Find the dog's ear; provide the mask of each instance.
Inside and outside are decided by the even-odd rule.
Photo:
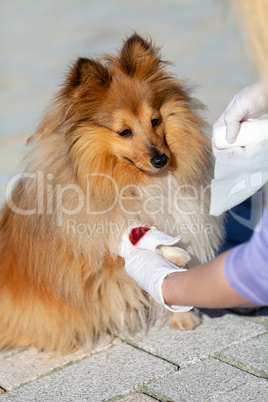
[[[158,68],[161,63],[161,56],[158,48],[153,45],[151,40],[146,40],[144,39],[136,33],[135,33],[127,39],[124,44],[119,56],[120,66],[127,75],[140,77],[151,75]]]
[[[93,88],[104,87],[104,86],[108,87],[112,81],[112,77],[106,66],[98,61],[92,59],[84,58],[78,58],[78,60],[74,63],[69,72],[66,79],[62,94],[66,95],[73,91],[76,88],[86,83]]]

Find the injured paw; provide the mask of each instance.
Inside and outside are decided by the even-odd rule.
[[[172,263],[178,266],[183,266],[189,262],[191,258],[189,253],[186,251],[178,247],[161,245],[157,247],[160,251],[162,256]]]

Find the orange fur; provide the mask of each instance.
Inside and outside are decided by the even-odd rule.
[[[161,60],[159,50],[134,33],[125,43],[118,56],[106,56],[101,60],[79,59],[72,67],[61,90],[36,132],[29,140],[30,149],[25,161],[25,174],[17,183],[12,193],[12,203],[22,211],[33,211],[29,214],[18,213],[9,201],[2,211],[0,223],[0,299],[1,313],[0,348],[31,345],[66,352],[95,340],[104,333],[115,334],[120,331],[135,330],[147,320],[150,298],[124,273],[124,262],[117,254],[120,236],[132,220],[155,226],[174,235],[185,225],[199,225],[198,234],[189,229],[183,236],[185,248],[192,254],[193,262],[204,261],[212,256],[220,241],[221,229],[218,221],[208,215],[209,189],[205,188],[211,181],[210,142],[205,133],[206,125],[197,113],[201,105],[191,97],[180,81],[167,71],[167,63]],[[157,169],[150,161],[155,154],[167,154],[167,165]],[[124,137],[119,134],[127,130],[132,134]],[[212,228],[209,233],[205,229],[206,225]],[[152,120],[157,122],[154,128]]]

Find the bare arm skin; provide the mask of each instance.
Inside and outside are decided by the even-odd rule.
[[[195,267],[185,272],[173,273],[165,278],[162,285],[162,291],[165,303],[169,305],[192,305],[197,307],[210,308],[248,307],[256,306],[237,293],[227,282],[224,275],[224,262],[228,252],[228,251],[221,254],[214,259],[204,264]]]

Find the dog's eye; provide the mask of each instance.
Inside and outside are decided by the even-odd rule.
[[[118,132],[119,135],[123,137],[127,137],[132,135],[132,132],[130,130],[126,129],[126,130],[121,131],[123,132]]]
[[[156,119],[152,119],[151,122],[153,128],[157,126],[159,123],[160,119],[154,118]]]

